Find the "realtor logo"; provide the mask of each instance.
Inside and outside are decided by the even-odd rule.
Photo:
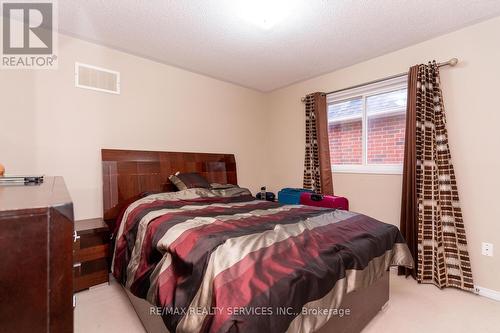
[[[1,3],[2,11],[2,52],[1,67],[4,69],[24,69],[57,68],[57,57],[55,53],[56,49],[57,36],[56,31],[57,25],[55,6],[55,2],[51,0],[32,2],[26,1],[5,1]]]

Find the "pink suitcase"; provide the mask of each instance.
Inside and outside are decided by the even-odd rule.
[[[344,210],[348,210],[349,206],[347,198],[343,197],[327,195],[323,195],[319,194],[303,192],[300,196],[300,204],[305,205],[316,206],[320,207],[333,208]]]

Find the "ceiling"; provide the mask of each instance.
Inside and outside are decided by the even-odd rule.
[[[265,0],[85,0],[59,0],[59,29],[64,33],[168,64],[265,92],[363,61],[431,38],[489,18],[500,15],[500,0]]]

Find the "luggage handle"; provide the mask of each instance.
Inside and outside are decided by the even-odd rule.
[[[323,195],[319,194],[311,194],[311,200],[314,201],[322,201],[323,199]]]

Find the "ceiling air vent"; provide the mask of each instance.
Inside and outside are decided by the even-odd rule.
[[[116,94],[120,94],[120,73],[118,72],[81,63],[75,63],[75,86],[81,88],[104,92]]]

